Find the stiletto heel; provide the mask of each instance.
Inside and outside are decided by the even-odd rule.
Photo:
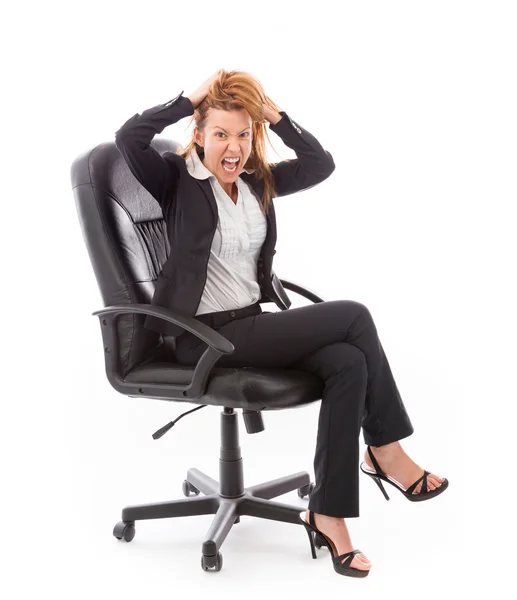
[[[309,510],[309,516],[310,524],[299,514],[299,519],[304,526],[309,536],[313,558],[317,558],[315,547],[321,548],[324,545],[328,547],[335,571],[342,575],[357,577],[365,577],[369,574],[369,570],[363,570],[349,567],[355,555],[361,553],[360,549],[355,549],[350,552],[337,556],[337,549],[332,540],[320,531],[316,526],[313,512]],[[341,561],[346,558],[342,564]]]
[[[389,500],[390,499],[384,487],[381,482],[380,478],[374,476],[373,478],[375,482],[379,487],[387,500]]]
[[[387,482],[398,490],[409,500],[414,502],[427,500],[435,497],[447,489],[449,482],[445,477],[441,485],[433,490],[427,489],[427,476],[431,473],[424,469],[424,474],[406,489],[405,489],[395,480],[382,471],[370,447],[371,446],[367,446],[367,450],[375,470],[373,472],[363,461],[360,465],[360,470],[367,475],[372,478],[379,487],[388,501],[389,497],[380,480]],[[413,491],[423,479],[421,490],[418,494],[413,494]]]
[[[315,546],[315,543],[313,539],[313,535],[314,535],[310,528],[306,526],[306,530],[310,541],[312,555],[313,559],[316,559],[317,557]],[[305,526],[305,521],[304,524]]]

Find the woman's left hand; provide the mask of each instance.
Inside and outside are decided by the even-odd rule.
[[[262,105],[264,113],[264,118],[272,124],[276,124],[283,116],[279,114],[277,105],[266,95]]]
[[[277,112],[279,111],[272,110],[267,104],[263,103],[264,117],[264,118],[272,124],[276,124],[277,122],[281,120],[282,116]]]

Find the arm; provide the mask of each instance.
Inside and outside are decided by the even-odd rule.
[[[283,196],[308,189],[327,179],[336,168],[331,153],[325,150],[314,136],[294,122],[284,111],[277,112],[266,108],[265,117],[270,123],[270,129],[278,135],[286,145],[295,151],[297,158],[285,160],[275,164],[270,165],[274,179],[277,196]]]
[[[177,97],[164,104],[157,105],[131,117],[115,134],[115,143],[136,179],[140,182],[159,203],[163,211],[170,200],[177,184],[178,174],[176,166],[170,161],[166,161],[157,150],[151,146],[151,141],[156,134],[162,132],[164,128],[195,112],[193,105],[188,97],[184,97],[182,91]]]

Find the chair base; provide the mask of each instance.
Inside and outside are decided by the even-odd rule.
[[[221,415],[221,426],[222,440],[220,460],[220,482],[195,468],[189,469],[182,490],[187,497],[193,491],[197,496],[170,501],[124,507],[122,514],[122,521],[115,526],[113,533],[117,538],[131,541],[135,535],[134,521],[139,520],[178,517],[211,514],[215,516],[202,544],[202,566],[205,571],[212,567],[219,571],[223,562],[220,549],[233,525],[240,521],[240,516],[245,515],[301,525],[299,515],[303,507],[276,502],[271,499],[296,489],[300,498],[310,494],[313,488],[309,474],[303,471],[244,488],[242,461],[238,439],[237,415],[233,410],[225,408]],[[201,492],[205,496],[198,496]]]

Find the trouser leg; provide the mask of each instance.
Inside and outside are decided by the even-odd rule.
[[[245,366],[269,368],[305,368],[327,374],[334,382],[325,393],[320,411],[321,428],[317,434],[321,437],[317,449],[318,465],[330,465],[330,456],[326,462],[320,458],[332,446],[325,442],[325,436],[334,432],[325,432],[326,412],[335,412],[334,407],[338,402],[345,406],[344,410],[353,412],[361,405],[361,419],[365,444],[379,446],[407,437],[414,431],[397,388],[370,312],[363,304],[350,300],[340,300],[320,303],[273,313],[266,313],[229,322],[217,330],[235,345],[234,354],[222,356],[215,366]],[[363,354],[366,367],[366,390],[362,391],[359,383],[347,390],[347,382],[337,381],[343,375],[335,377],[336,360],[343,359],[342,370],[348,368],[349,361],[344,354],[340,342],[350,345]],[[358,432],[341,422],[346,443],[337,449],[343,455],[348,455],[355,466],[356,477],[348,474],[346,497],[332,493],[347,505],[354,506],[354,495],[358,493]],[[191,335],[179,339],[176,353],[179,364],[195,364],[208,345]],[[316,351],[334,345],[342,350],[331,360],[332,354],[320,354],[329,360],[328,370],[322,369],[320,355],[314,358]],[[331,479],[321,486],[313,499],[319,505],[326,500],[321,494],[325,487],[334,490],[339,489],[331,469]]]
[[[356,347],[344,342],[339,342],[322,347],[301,360],[296,366],[314,373],[324,380],[324,389],[320,406],[314,462],[315,486],[311,494],[308,508],[316,513],[343,518],[359,516],[359,436],[363,416],[367,383],[367,368],[364,354]]]

